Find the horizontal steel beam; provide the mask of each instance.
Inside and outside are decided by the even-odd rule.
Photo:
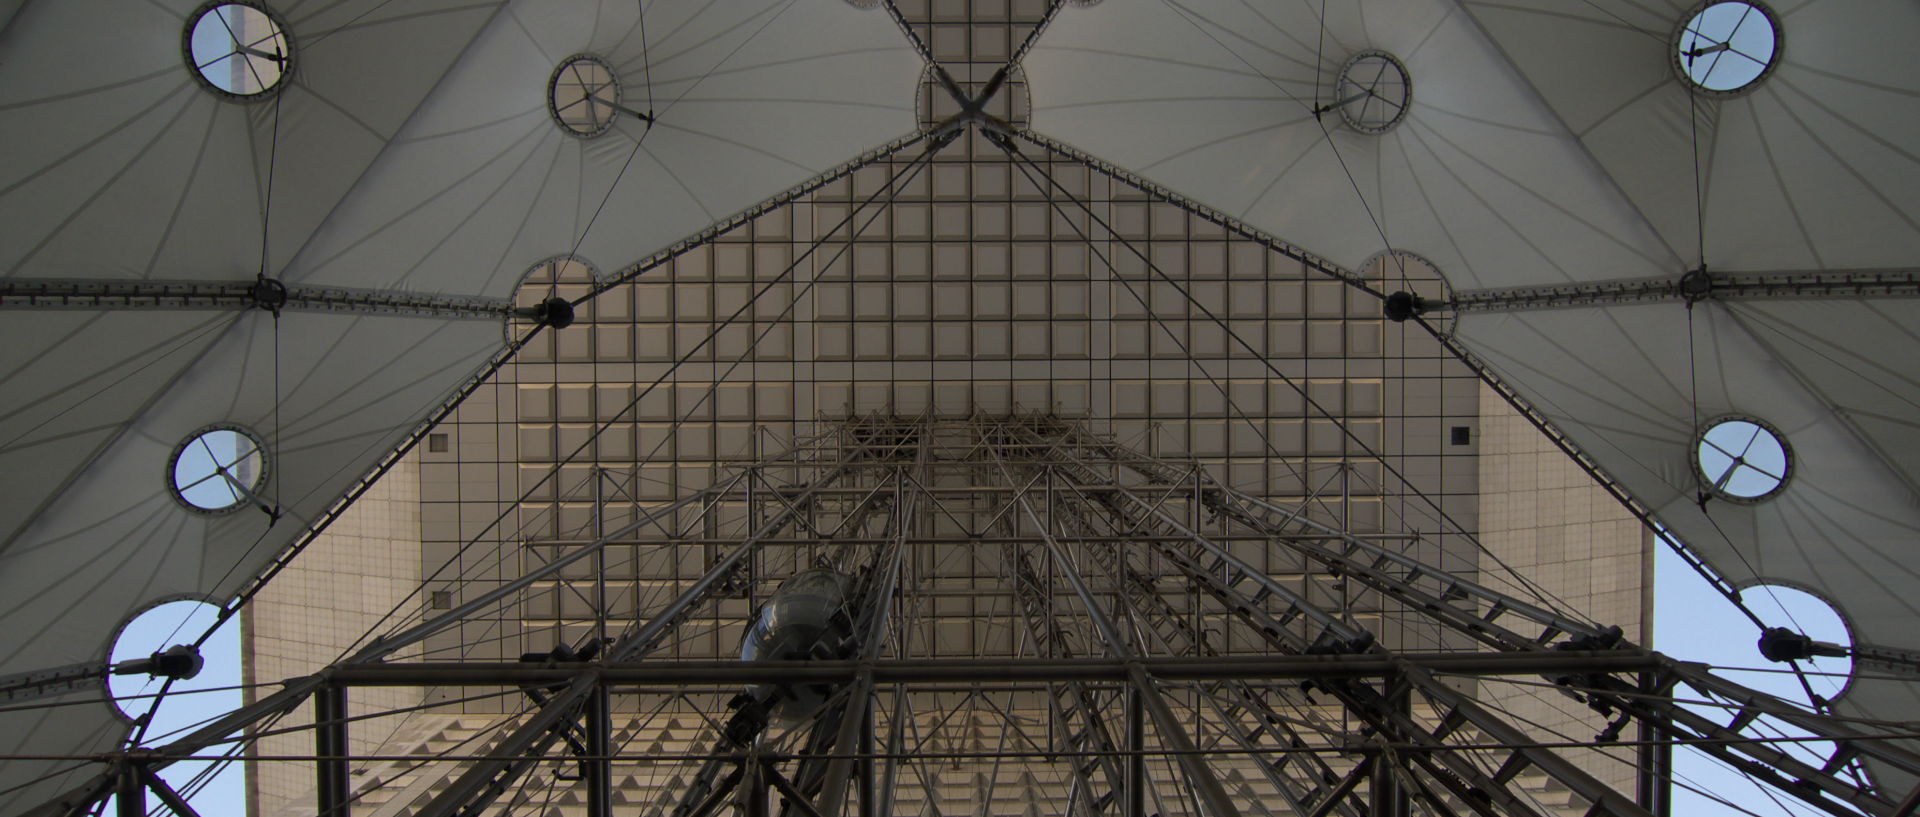
[[[1041,536],[1032,536],[932,537],[914,537],[908,545],[977,545],[981,546],[1038,545],[1045,541]],[[868,537],[790,538],[762,540],[762,546],[798,546],[883,545],[891,543],[893,539]],[[603,543],[607,547],[731,545],[740,541],[736,538],[611,539]],[[1132,536],[1061,536],[1064,541],[1094,544],[1147,544],[1191,541],[1187,536],[1142,535]],[[1371,541],[1418,541],[1427,538],[1417,534],[1286,534],[1286,540],[1339,541],[1355,538]],[[1213,542],[1279,542],[1282,537],[1265,534],[1228,534],[1207,536]],[[527,548],[567,548],[594,544],[594,540],[537,540],[523,543]]]
[[[909,659],[874,661],[662,661],[561,664],[549,667],[522,663],[435,662],[341,665],[325,673],[328,681],[341,686],[472,686],[565,684],[587,672],[596,673],[603,683],[620,687],[671,686],[699,683],[755,683],[779,681],[802,683],[850,682],[869,669],[876,684],[988,683],[1070,681],[1127,681],[1132,671],[1142,669],[1160,680],[1179,681],[1382,677],[1404,671],[1407,664],[1440,673],[1491,676],[1638,672],[1661,666],[1663,658],[1650,652],[1547,651],[1522,653],[1425,652],[1390,655],[1356,654],[1149,658],[1128,661],[1099,658],[1071,659]]]
[[[1734,300],[1840,298],[1920,296],[1920,269],[1877,269],[1805,272],[1749,273],[1713,272],[1702,277],[1694,273],[1665,277],[1588,282],[1575,284],[1455,292],[1447,306],[1457,313],[1517,311],[1654,302],[1682,302],[1701,299]]]
[[[486,319],[503,319],[513,312],[511,301],[498,298],[435,295],[417,292],[336,287],[275,287],[263,295],[254,279],[197,281],[99,280],[79,279],[10,279],[0,282],[0,309],[117,310],[160,309],[183,310],[237,310],[275,306],[285,310]]]

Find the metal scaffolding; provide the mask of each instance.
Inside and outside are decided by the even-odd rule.
[[[36,813],[71,814],[114,793],[132,810],[147,790],[173,801],[152,770],[213,746],[274,733],[274,718],[312,700],[312,755],[280,758],[314,765],[317,814],[506,815],[557,797],[588,815],[745,813],[816,817],[889,815],[955,795],[991,802],[1003,786],[1043,814],[1104,815],[1650,815],[1664,810],[1655,786],[1635,796],[1613,790],[1565,753],[1590,744],[1631,750],[1644,736],[1698,745],[1790,795],[1833,814],[1899,814],[1911,804],[1852,773],[1857,758],[1920,775],[1920,760],[1893,740],[1903,734],[1814,713],[1630,644],[1614,629],[1411,558],[1412,539],[1347,532],[1222,484],[1198,464],[1148,456],[1053,416],[963,419],[865,417],[834,424],[785,452],[736,469],[706,489],[616,526],[599,519],[587,543],[526,542],[546,565],[369,644],[343,661],[164,746],[103,758],[99,774]],[[423,641],[591,559],[600,583],[612,551],[688,555],[711,551],[700,576],[615,611],[602,585],[583,639],[511,662],[398,659]],[[664,651],[687,622],[763,605],[779,582],[807,568],[831,568],[855,580],[844,614],[851,642],[823,646],[818,659],[744,662],[674,659]],[[463,741],[432,752],[352,756],[348,734],[369,717],[348,715],[347,700],[366,687],[419,687],[521,702]],[[1492,678],[1543,680],[1590,711],[1598,735],[1557,736],[1516,718],[1479,691]],[[798,716],[768,718],[753,691],[807,688],[825,701]],[[941,611],[959,598],[988,611],[984,628],[958,640]],[[408,780],[362,773],[381,760],[406,765]],[[1820,739],[1797,748],[1771,731],[1780,723]],[[662,712],[687,716],[692,727],[659,726]],[[1650,764],[1648,753],[1619,752],[1622,762]]]

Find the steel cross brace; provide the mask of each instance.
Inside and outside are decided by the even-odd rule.
[[[907,496],[903,489],[903,475],[897,466],[876,465],[889,473],[859,498],[826,539],[850,525],[860,529],[865,524],[854,520],[871,515],[884,503],[890,503],[889,525],[892,535],[886,547],[878,548],[865,583],[860,615],[853,629],[861,648],[861,664],[853,684],[837,702],[828,704],[814,723],[811,744],[815,754],[856,744],[860,728],[869,728],[867,714],[874,679],[869,666],[879,656],[905,549],[906,519],[920,495]],[[839,816],[853,762],[850,758],[838,757],[821,763],[812,758],[803,759],[792,783],[769,767],[763,771],[789,797],[783,815],[799,811],[807,817]],[[888,445],[877,439],[855,440],[850,437],[843,442],[871,460],[883,461],[913,445],[917,461],[923,466],[927,457],[924,439],[906,435]],[[718,759],[705,765],[697,779],[708,782],[717,775]],[[705,787],[703,783],[687,791],[688,798],[699,798]],[[688,814],[691,799],[683,799],[675,814]],[[798,507],[782,502],[790,516],[799,514]],[[864,808],[871,806],[870,786],[862,802]]]
[[[1177,761],[1196,797],[1213,817],[1238,817],[1239,811],[1213,772],[1194,751],[1194,746],[1184,727],[1162,697],[1153,679],[1137,661],[1137,657],[1073,565],[1066,551],[1056,539],[1049,525],[1034,511],[1030,502],[1023,496],[1015,498],[1032,525],[1041,530],[1054,564],[1074,591],[1111,654],[1129,662],[1129,680],[1140,693],[1141,701],[1162,740],[1178,752]],[[995,460],[1003,476],[1010,481],[1013,476],[995,454]]]
[[[601,680],[598,666],[585,670],[491,752],[500,758],[477,762],[417,813],[415,817],[449,817],[454,814],[478,814],[510,781],[518,777],[539,755],[528,751],[538,742],[551,739],[562,720],[574,720]],[[790,505],[763,525],[664,609],[646,626],[625,636],[606,652],[608,662],[624,661],[651,652],[665,633],[758,549],[759,540],[783,528],[791,522],[797,506]],[[826,485],[842,475],[850,463],[843,463],[813,485]],[[803,493],[803,501],[812,494]]]
[[[1267,616],[1256,600],[1238,594],[1227,580],[1219,578],[1217,572],[1204,569],[1190,557],[1167,545],[1159,548],[1185,575],[1261,632],[1262,636],[1282,649],[1305,653],[1331,646],[1371,645],[1371,636],[1344,629],[1332,643],[1320,638],[1310,642],[1298,637],[1288,638],[1293,632],[1281,622]],[[1337,696],[1347,708],[1380,733],[1414,745],[1440,746],[1440,736],[1430,735],[1389,700],[1393,697],[1376,691],[1370,687],[1321,679],[1316,679],[1313,684]],[[1432,775],[1474,805],[1476,793],[1500,791],[1497,787],[1479,784],[1487,783],[1470,764],[1458,762],[1451,754],[1442,754],[1439,769],[1427,758],[1416,759]],[[1505,810],[1512,813],[1533,813],[1530,808],[1508,796]],[[1284,597],[1292,609],[1311,608],[1299,597]],[[1377,767],[1387,761],[1372,754],[1375,773],[1385,773]],[[1333,800],[1320,801],[1315,811],[1331,808]],[[1351,795],[1358,779],[1342,786]],[[1397,661],[1393,675],[1405,676]]]
[[[1094,547],[1089,550],[1109,573],[1120,591],[1120,599],[1135,618],[1148,624],[1150,631],[1169,649],[1195,655],[1214,656],[1218,654],[1171,605],[1150,579],[1127,566],[1125,553],[1117,547]],[[1237,700],[1232,709],[1220,708],[1221,713],[1234,727],[1227,731],[1236,743],[1250,752],[1261,749],[1256,739],[1265,735],[1281,746],[1306,746],[1306,742],[1289,725],[1255,696],[1246,681],[1235,680],[1225,683]],[[1284,753],[1260,763],[1261,772],[1297,813],[1307,813],[1327,791],[1322,782],[1338,778],[1319,755]],[[1146,526],[1152,518],[1143,516],[1130,521],[1122,514],[1082,513],[1068,516],[1086,535],[1098,535],[1100,526],[1095,521],[1105,520],[1110,528],[1120,528],[1114,521],[1130,522],[1124,527],[1132,532]],[[1074,505],[1078,509],[1108,510],[1106,506],[1082,493],[1074,492],[1082,501]],[[1307,770],[1305,782],[1287,776],[1298,758],[1314,768]],[[1253,714],[1256,726],[1250,734],[1244,729],[1244,715]],[[1166,555],[1180,555],[1170,549]]]
[[[1295,814],[1327,814],[1336,808],[1349,817],[1360,817],[1350,804],[1341,803],[1345,792],[1336,793],[1327,783],[1339,777],[1318,753],[1295,754],[1284,753],[1258,762],[1262,773],[1282,796]],[[1117,575],[1122,575],[1122,597],[1169,649],[1204,656],[1216,656],[1220,653],[1192,630],[1148,577],[1124,565],[1124,554],[1117,553],[1107,567]],[[1286,720],[1273,711],[1246,680],[1233,680],[1222,685],[1233,700],[1225,707],[1209,696],[1230,726],[1227,733],[1243,749],[1253,753],[1263,748],[1258,739],[1267,738],[1273,746],[1302,747],[1308,745]],[[1249,732],[1244,726],[1250,715],[1255,727]],[[1309,766],[1295,775],[1294,765]]]
[[[1477,812],[1490,817],[1500,814],[1540,814],[1535,808],[1509,793],[1502,783],[1486,776],[1478,767],[1444,744],[1444,735],[1433,734],[1389,703],[1397,694],[1380,692],[1361,684],[1324,682],[1315,684],[1338,697],[1348,709],[1383,734],[1428,750],[1412,753],[1408,759]],[[1316,646],[1267,614],[1264,606],[1243,595],[1208,570],[1189,575],[1233,613],[1242,617],[1276,648],[1291,652],[1307,652]],[[1568,787],[1594,804],[1594,813],[1641,816],[1646,813],[1610,788],[1548,751],[1523,748],[1514,751],[1525,756],[1529,764],[1553,771]],[[1450,694],[1447,700],[1479,726],[1483,722],[1501,730],[1499,734],[1520,739],[1510,743],[1523,747],[1533,741],[1471,702]],[[1313,617],[1345,643],[1385,653],[1368,634],[1319,610]],[[1116,495],[1134,502],[1164,525],[1192,538],[1198,546],[1206,547],[1205,537],[1180,523],[1155,504],[1121,488]],[[1314,606],[1290,590],[1240,563],[1242,577],[1257,580],[1264,592],[1288,602],[1290,610],[1314,610]],[[1397,685],[1407,692],[1417,689],[1432,699],[1437,682],[1408,664],[1395,662],[1400,671]],[[1211,550],[1226,559],[1232,556],[1215,546]]]
[[[818,801],[813,808],[798,800],[789,800],[790,806],[807,812],[806,817],[842,817],[847,788],[857,761],[848,754],[849,747],[856,747],[863,730],[870,728],[869,714],[874,683],[872,663],[879,658],[904,556],[905,542],[900,541],[878,554],[874,570],[869,575],[863,606],[863,620],[857,630],[861,650],[859,668],[844,701],[836,710],[837,718],[827,718],[815,726],[817,731],[830,723],[834,725],[830,746],[838,755],[822,764],[810,764],[804,760],[797,775],[805,791],[818,793]],[[904,533],[904,525],[897,530]]]
[[[1094,758],[1073,760],[1069,771],[1083,797],[1081,801],[1089,814],[1103,814],[1115,801],[1115,795],[1124,790],[1125,776],[1110,754],[1116,748],[1110,731],[1099,715],[1101,709],[1095,696],[1083,683],[1068,681],[1052,685],[1048,698],[1048,706],[1054,720],[1061,725],[1063,748],[1071,752],[1095,751],[1101,754]],[[1050,594],[1023,551],[1017,546],[1005,546],[1007,567],[1029,639],[1039,654],[1052,658],[1074,658],[1071,634],[1048,611]],[[1097,770],[1105,785],[1097,785],[1091,775]]]
[[[231,712],[172,742],[151,751],[149,759],[143,761],[148,770],[156,770],[208,747],[227,740],[229,736],[265,718],[290,711],[326,684],[325,675],[317,674],[289,680],[281,690],[250,705]],[[81,811],[112,793],[115,779],[110,769],[94,776],[24,813],[30,817],[64,817],[77,810]]]
[[[1598,672],[1581,678],[1584,696],[1592,703],[1639,718],[1681,738],[1701,739],[1701,749],[1732,762],[1792,795],[1838,816],[1854,813],[1834,799],[1874,814],[1893,813],[1897,803],[1885,793],[1864,789],[1834,773],[1855,757],[1869,758],[1909,774],[1920,775],[1920,756],[1890,741],[1714,675],[1699,667],[1654,654],[1661,663],[1662,691],[1682,682],[1705,694],[1740,705],[1726,725],[1669,701],[1640,696],[1635,684]],[[1355,538],[1345,540],[1339,551],[1315,542],[1291,540],[1277,531],[1274,541],[1331,566],[1379,591],[1416,600],[1416,608],[1443,621],[1480,620],[1485,631],[1511,643],[1503,649],[1542,649],[1560,631],[1591,638],[1604,632]],[[1834,748],[1823,765],[1814,766],[1774,746],[1765,736],[1744,732],[1762,717],[1772,718],[1834,741]],[[1219,508],[1258,529],[1262,518],[1251,509],[1280,512],[1267,502],[1221,486]],[[1491,622],[1497,614],[1509,611],[1547,627],[1541,638],[1530,642]],[[1463,595],[1491,602],[1488,614],[1478,615],[1458,609],[1449,599]],[[1440,594],[1417,593],[1410,588],[1417,581],[1436,583],[1444,588]],[[1611,639],[1623,650],[1639,649],[1615,636]],[[1398,578],[1387,572],[1389,566],[1408,571]],[[1372,559],[1351,558],[1362,553]]]

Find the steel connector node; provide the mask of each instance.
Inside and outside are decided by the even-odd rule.
[[[537,305],[519,308],[514,311],[515,316],[554,329],[563,329],[572,325],[576,318],[574,305],[565,298],[554,296],[546,299]]]
[[[114,666],[111,671],[115,675],[129,675],[142,674],[179,680],[188,680],[196,677],[204,665],[204,660],[196,647],[182,644],[173,646],[163,651],[154,653],[148,658],[123,662]]]
[[[1405,291],[1397,291],[1388,295],[1384,301],[1384,314],[1390,321],[1401,323],[1426,312],[1428,305],[1416,295]]]
[[[1756,643],[1761,655],[1769,661],[1781,663],[1818,657],[1846,657],[1850,652],[1841,645],[1817,641],[1806,635],[1781,627],[1765,629]]]

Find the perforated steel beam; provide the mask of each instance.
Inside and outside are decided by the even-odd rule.
[[[1861,270],[1754,273],[1708,271],[1666,277],[1590,282],[1581,284],[1456,291],[1446,306],[1458,314],[1520,311],[1642,303],[1687,302],[1705,299],[1733,301],[1737,300],[1920,297],[1920,269],[1871,269]]]
[[[281,286],[277,283],[246,280],[168,281],[61,278],[57,279],[7,279],[0,282],[0,310],[129,310],[152,309],[197,310],[240,310],[256,308],[377,315],[395,315],[500,320],[512,315],[512,303],[506,299],[471,296],[437,296],[408,291],[329,287]]]

